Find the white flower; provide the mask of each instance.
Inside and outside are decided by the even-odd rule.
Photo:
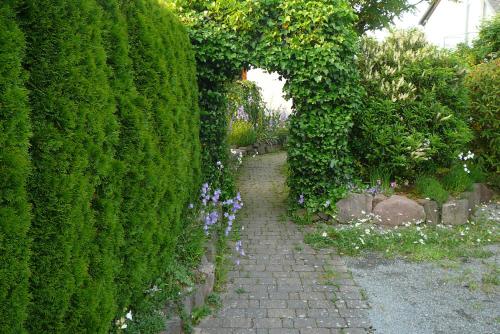
[[[425,244],[424,240],[423,239],[419,239],[419,243],[421,244]]]
[[[126,315],[126,318],[130,320],[133,320],[132,313],[131,309]]]
[[[122,329],[126,329],[127,328],[127,324],[125,323],[123,324],[122,324],[120,328]]]
[[[370,229],[365,229],[365,234],[369,235],[370,233]]]
[[[322,235],[322,237],[327,237],[327,232],[323,232]]]

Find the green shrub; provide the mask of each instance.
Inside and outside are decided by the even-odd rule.
[[[476,57],[476,63],[478,63],[498,58],[500,50],[500,12],[493,17],[493,18],[482,23],[479,33],[478,38],[473,41],[473,52]]]
[[[28,278],[29,240],[27,233],[30,223],[30,215],[26,187],[26,183],[29,171],[28,142],[30,131],[28,102],[27,93],[24,87],[25,77],[21,65],[25,49],[24,37],[15,20],[14,1],[3,1],[0,5],[0,137],[0,315],[0,333],[11,334],[24,333],[24,322],[27,317],[28,291]]]
[[[0,296],[1,308],[0,333],[23,333],[23,322],[30,333],[107,333],[113,330],[113,317],[121,318],[129,308],[140,315],[143,305],[149,305],[144,291],[168,275],[166,268],[174,266],[182,254],[191,253],[191,259],[198,258],[205,235],[192,233],[192,221],[185,219],[188,202],[197,196],[200,179],[199,115],[194,56],[187,33],[177,19],[161,5],[153,1],[139,0],[128,1],[114,0],[52,1],[43,0],[23,3],[14,13],[7,3],[0,4],[0,58],[2,65],[0,72],[0,175],[4,183],[0,190]],[[28,179],[28,147],[29,121],[33,132],[29,151],[32,164],[31,174]],[[21,62],[28,73],[29,101],[24,90]],[[29,291],[31,298],[28,308],[28,239],[31,249]],[[33,208],[29,239],[26,235],[30,221],[27,196]],[[24,58],[23,35],[16,25],[15,18],[24,34],[27,48]],[[197,239],[186,243],[184,232]],[[28,120],[28,103],[32,112]]]
[[[451,168],[449,172],[443,177],[442,182],[445,189],[451,193],[456,194],[466,191],[470,190],[474,181],[473,180],[470,174],[465,171],[464,166],[457,164]]]
[[[499,92],[500,82],[500,58],[490,62],[478,65],[473,68],[468,75],[466,82],[469,91],[471,102],[471,106],[472,128],[475,134],[475,139],[473,142],[473,149],[476,154],[486,169],[492,172],[500,173],[500,96]]]
[[[227,101],[228,115],[232,120],[244,117],[253,125],[254,129],[257,129],[263,126],[264,119],[265,107],[261,94],[261,90],[254,81],[243,80],[245,81],[236,81],[229,85],[227,95]]]
[[[412,179],[419,173],[432,174],[440,167],[450,166],[457,156],[472,139],[472,135],[467,123],[467,95],[463,83],[464,71],[458,59],[444,51],[441,51],[427,43],[422,33],[413,31],[394,31],[383,43],[367,38],[363,40],[358,62],[362,78],[362,84],[366,92],[363,107],[354,117],[354,127],[351,139],[352,150],[364,175],[368,175],[370,170],[377,168],[385,169],[392,177]]]
[[[439,203],[440,205],[447,201],[449,195],[447,191],[443,187],[439,181],[436,178],[428,176],[421,176],[416,179],[415,184],[416,191],[423,197],[432,199]]]
[[[232,123],[230,132],[228,140],[230,145],[233,145],[238,147],[242,147],[251,145],[255,143],[257,139],[257,134],[253,126],[250,122],[244,121],[236,121]]]
[[[109,252],[101,249],[95,239],[100,237],[99,231],[115,230],[118,198],[109,202],[108,196],[113,196],[115,188],[112,183],[116,172],[113,167],[114,146],[117,138],[117,128],[111,90],[108,84],[106,58],[101,39],[101,14],[94,1],[41,1],[27,3],[20,15],[28,46],[25,64],[30,73],[28,84],[30,88],[31,118],[33,133],[30,149],[33,169],[29,184],[29,193],[33,208],[33,220],[29,235],[32,239],[31,278],[30,292],[32,297],[27,324],[30,332],[38,333],[47,332],[55,333],[78,332],[82,327],[94,333],[106,331],[112,316],[106,306],[106,314],[100,314],[98,288],[101,283],[102,267],[90,267],[97,261],[107,262]]]
[[[131,173],[138,176],[132,181],[137,192],[128,194],[124,208],[129,214],[124,222],[126,243],[123,250],[123,256],[127,259],[123,273],[126,276],[121,279],[124,296],[130,296],[133,303],[141,298],[145,285],[161,274],[166,265],[174,260],[174,252],[177,239],[184,229],[182,215],[187,202],[197,195],[200,174],[198,133],[199,125],[194,60],[188,38],[183,28],[169,12],[149,1],[141,0],[133,0],[123,7],[127,19],[130,50],[135,85],[142,100],[141,111],[149,124],[149,131],[153,139],[145,141],[146,148],[152,150],[144,152],[146,169],[142,170],[143,175],[136,175],[135,166],[131,166]]]

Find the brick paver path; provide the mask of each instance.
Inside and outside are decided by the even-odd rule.
[[[370,333],[366,311],[367,305],[359,288],[351,277],[343,260],[331,250],[317,251],[303,243],[303,234],[296,225],[283,219],[286,209],[286,201],[284,167],[286,157],[285,153],[277,153],[247,159],[241,171],[238,184],[245,204],[241,214],[241,224],[244,228],[241,233],[242,240],[247,256],[230,271],[226,292],[222,294],[223,308],[214,316],[204,319],[194,333],[212,334],[241,333],[272,334],[297,334]]]

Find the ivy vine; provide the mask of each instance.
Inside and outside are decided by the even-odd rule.
[[[197,57],[202,119],[201,137],[204,151],[205,176],[211,178],[216,161],[226,161],[228,153],[226,140],[227,116],[226,118],[225,83],[237,77],[243,67],[256,66],[280,74],[286,81],[285,94],[294,101],[293,114],[291,118],[288,151],[290,197],[293,201],[301,195],[306,199],[306,205],[312,208],[317,207],[327,200],[334,200],[343,195],[344,187],[353,175],[352,160],[348,147],[348,138],[352,123],[352,114],[359,105],[360,95],[354,56],[356,52],[358,39],[354,26],[356,17],[348,1],[344,0],[317,1],[299,0],[287,0],[239,1],[235,0],[211,1],[199,1],[179,0],[169,4],[179,14],[188,27]],[[220,185],[220,179],[211,181]]]

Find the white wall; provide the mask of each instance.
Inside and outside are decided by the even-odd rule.
[[[494,13],[491,7],[483,0],[463,0],[459,3],[448,0],[442,0],[428,21],[424,28],[428,40],[437,45],[450,48],[455,46],[459,43],[466,42],[470,43],[477,35],[479,28],[484,16],[489,17]]]
[[[285,81],[283,80],[279,80],[279,75],[276,73],[269,73],[262,69],[258,68],[253,68],[248,71],[247,78],[248,80],[256,82],[256,83],[262,90],[263,99],[268,109],[277,110],[282,109],[288,116],[292,111],[292,100],[285,100],[283,96],[283,88]]]
[[[467,0],[461,0],[458,2],[447,0],[442,0],[424,27],[418,24],[429,6],[428,2],[419,4],[415,12],[405,14],[394,22],[394,26],[399,29],[407,29],[412,27],[416,27],[424,31],[428,40],[432,43],[439,46],[451,48],[456,46],[458,43],[465,42],[466,32],[466,16]],[[488,18],[494,15],[493,9],[486,0],[468,0],[469,10],[468,41],[470,42],[477,34],[483,16]],[[374,36],[378,39],[382,39],[389,33],[385,29],[369,34]]]

